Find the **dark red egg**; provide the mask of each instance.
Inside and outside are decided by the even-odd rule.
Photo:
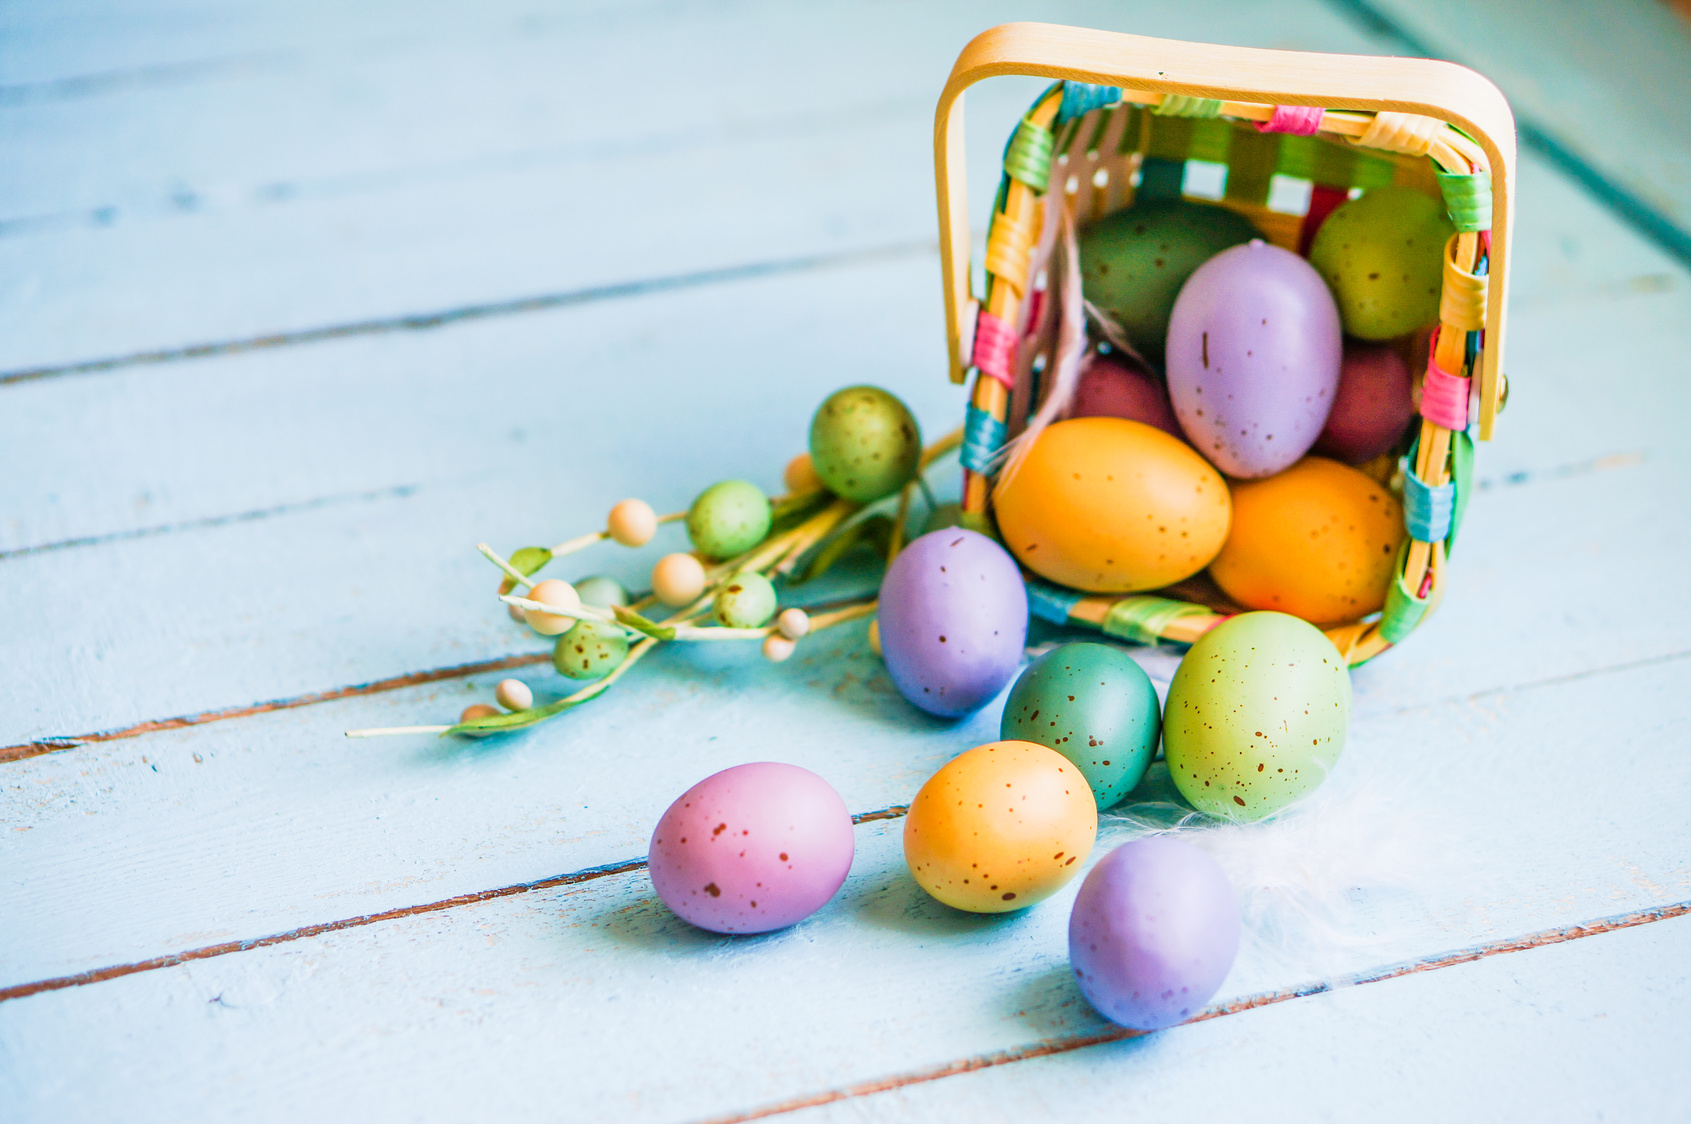
[[[1411,376],[1406,364],[1394,348],[1345,340],[1339,383],[1329,418],[1312,451],[1358,466],[1391,450],[1414,415]]]
[[[1166,388],[1152,374],[1115,356],[1094,355],[1081,373],[1070,407],[1070,417],[1117,417],[1149,424],[1185,441],[1185,437],[1174,414]]]

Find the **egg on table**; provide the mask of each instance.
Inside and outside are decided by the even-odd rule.
[[[976,747],[952,760],[925,783],[909,806],[903,837],[906,861],[916,881],[931,895],[953,908],[982,913],[1008,912],[1031,906],[1055,893],[1081,870],[1095,840],[1098,814],[1087,782],[1071,761],[1045,746],[1011,739]]]
[[[719,933],[757,933],[787,927],[814,913],[838,891],[850,870],[854,852],[853,820],[838,792],[814,772],[789,764],[759,761],[722,770],[692,786],[668,808],[654,830],[649,850],[649,871],[658,895],[670,909],[695,926]]]
[[[1169,772],[1181,794],[1200,812],[1237,820],[1256,820],[1272,814],[1317,788],[1336,763],[1345,744],[1351,707],[1351,688],[1346,662],[1326,636],[1312,625],[1284,613],[1254,612],[1232,617],[1201,637],[1184,656],[1169,688],[1164,714],[1164,750]]]
[[[1323,626],[1353,621],[1384,606],[1397,550],[1406,533],[1400,501],[1381,484],[1360,471],[1325,458],[1309,457],[1281,474],[1264,480],[1235,482],[1232,486],[1233,521],[1228,538],[1209,568],[1210,575],[1228,596],[1245,608],[1281,611]]]
[[[957,717],[974,712],[993,698],[1011,681],[1022,661],[1029,616],[1025,587],[1014,561],[995,541],[974,531],[953,527],[930,532],[910,542],[889,566],[881,584],[877,612],[877,628],[882,656],[894,685],[911,704],[941,717]]]
[[[1213,559],[1227,535],[1231,506],[1226,484],[1214,468],[1185,443],[1147,424],[1118,418],[1090,417],[1057,422],[1041,432],[1018,467],[1001,475],[993,496],[999,529],[1009,550],[1027,569],[1062,585],[1091,592],[1124,593],[1160,588],[1198,573]]]
[[[1323,430],[1339,384],[1342,343],[1339,314],[1325,283],[1308,262],[1288,251],[1258,240],[1222,252],[1199,267],[1181,290],[1168,326],[1167,377],[1172,404],[1182,427],[1194,446],[1223,472],[1235,478],[1260,478],[1279,472],[1305,454]]]

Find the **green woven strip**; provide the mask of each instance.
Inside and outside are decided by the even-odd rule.
[[[1042,128],[1024,118],[1018,126],[1005,153],[1003,164],[1005,174],[1027,185],[1037,193],[1043,194],[1047,189],[1054,148],[1054,135],[1050,130]]]
[[[1265,204],[1269,196],[1272,178],[1278,163],[1281,134],[1259,133],[1254,130],[1239,130],[1232,136],[1225,191],[1226,199],[1249,204]]]
[[[1397,553],[1393,566],[1393,581],[1388,593],[1379,627],[1380,635],[1390,643],[1396,644],[1411,633],[1425,616],[1431,599],[1418,599],[1404,582],[1403,571],[1408,549],[1408,541],[1406,540]]]
[[[1476,232],[1490,230],[1492,223],[1492,203],[1490,175],[1482,171],[1467,175],[1438,172],[1436,174],[1449,217],[1458,232]]]
[[[1152,596],[1130,596],[1112,604],[1101,627],[1103,632],[1130,642],[1155,645],[1162,639],[1168,627],[1177,620],[1195,616],[1208,616],[1210,611],[1200,606],[1171,599]]]
[[[1450,532],[1446,540],[1447,557],[1453,548],[1472,490],[1475,462],[1475,452],[1473,440],[1467,432],[1452,433],[1452,478],[1455,484],[1455,493]]]
[[[1214,118],[1219,116],[1222,104],[1221,99],[1208,99],[1183,95],[1167,94],[1161,103],[1154,108],[1152,112],[1159,116],[1199,118]]]

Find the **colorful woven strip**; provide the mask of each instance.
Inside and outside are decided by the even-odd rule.
[[[1014,329],[1004,321],[992,313],[982,309],[977,318],[972,360],[981,373],[1002,383],[1008,388],[1013,388],[1013,366],[1017,341]]]
[[[1276,105],[1269,121],[1256,123],[1257,131],[1263,133],[1280,133],[1301,136],[1313,136],[1319,132],[1325,110],[1320,107],[1305,107]]]
[[[1465,431],[1467,424],[1471,379],[1454,375],[1438,366],[1436,359],[1430,358],[1423,385],[1420,412],[1423,417],[1437,425],[1454,432]]]
[[[1455,496],[1450,529],[1445,541],[1445,548],[1447,556],[1453,549],[1473,488],[1475,457],[1474,441],[1466,431],[1452,433],[1451,447],[1452,479],[1455,489]]]
[[[1452,481],[1436,487],[1427,485],[1413,470],[1414,451],[1410,455],[1410,468],[1404,477],[1404,507],[1405,523],[1410,537],[1415,540],[1429,543],[1446,539],[1451,533],[1456,493],[1456,486]]]
[[[1065,81],[1062,100],[1057,117],[1057,124],[1062,125],[1095,109],[1120,102],[1121,92],[1120,87],[1095,85],[1070,81]]]
[[[1169,625],[1178,620],[1195,616],[1210,616],[1210,610],[1193,604],[1154,596],[1130,596],[1119,601],[1110,607],[1102,626],[1104,633],[1135,643],[1156,645],[1163,637]]]
[[[1138,200],[1146,202],[1161,199],[1178,199],[1182,196],[1185,165],[1183,161],[1176,161],[1157,158],[1146,158],[1141,165],[1141,175],[1136,194]]]
[[[993,215],[986,251],[985,268],[997,277],[1011,285],[1019,297],[1027,291],[1027,273],[1034,235],[1034,229],[1031,223],[1019,221],[1008,213],[1000,211]]]
[[[1059,625],[1068,623],[1069,612],[1082,598],[1083,594],[1033,578],[1027,578],[1026,584],[1029,612],[1035,618]]]
[[[1465,175],[1435,171],[1449,217],[1458,232],[1476,232],[1489,230],[1492,224],[1492,197],[1490,176],[1484,170]]]
[[[1420,598],[1404,583],[1403,570],[1408,548],[1407,540],[1399,549],[1393,564],[1393,583],[1389,589],[1381,619],[1378,626],[1381,637],[1389,643],[1396,644],[1406,637],[1419,625],[1429,609],[1432,599],[1431,593],[1425,598]]]
[[[1024,118],[1014,132],[1005,153],[1003,167],[1005,174],[1025,184],[1037,193],[1043,194],[1047,189],[1055,139],[1052,131],[1035,124],[1029,118]]]
[[[970,404],[966,410],[964,435],[959,455],[961,465],[967,470],[983,475],[989,475],[996,455],[1000,452],[1004,444],[1007,430],[1006,424],[988,412]]]
[[[1487,277],[1477,270],[1471,273],[1460,269],[1456,262],[1459,234],[1450,239],[1445,247],[1439,317],[1442,324],[1467,332],[1476,332],[1485,328],[1487,288]]]
[[[1221,100],[1174,94],[1165,94],[1162,101],[1151,110],[1155,115],[1174,117],[1213,118],[1219,116],[1222,104]]]
[[[1353,139],[1352,143],[1365,147],[1420,157],[1428,154],[1435,139],[1444,128],[1444,123],[1436,119],[1420,115],[1394,112],[1379,112],[1374,118],[1361,136]]]

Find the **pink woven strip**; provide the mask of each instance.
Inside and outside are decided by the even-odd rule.
[[[1276,105],[1269,121],[1256,123],[1255,128],[1262,133],[1283,133],[1301,136],[1315,135],[1320,129],[1325,110],[1320,107],[1307,107]]]
[[[1014,328],[992,313],[982,309],[978,316],[972,357],[975,366],[984,374],[997,380],[1008,388],[1013,388],[1012,373],[1017,340]]]
[[[1467,426],[1470,389],[1470,378],[1455,376],[1439,367],[1436,360],[1430,360],[1423,386],[1420,410],[1423,417],[1437,425],[1454,432],[1464,431]]]

